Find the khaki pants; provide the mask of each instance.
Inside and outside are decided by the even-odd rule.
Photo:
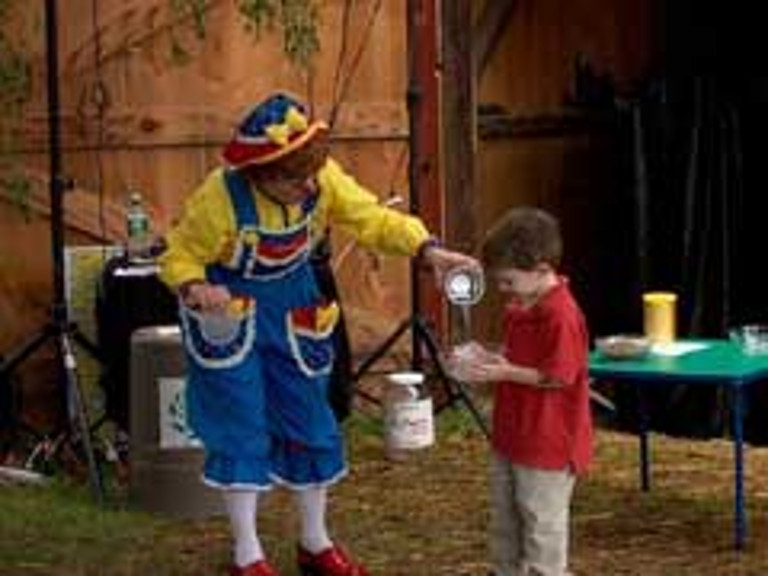
[[[568,574],[567,563],[569,532],[569,507],[576,477],[569,470],[552,471],[516,466],[493,452],[491,463],[491,554],[495,576],[564,576]]]

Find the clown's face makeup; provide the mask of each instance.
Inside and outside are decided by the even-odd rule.
[[[259,178],[255,179],[257,188],[279,203],[288,205],[301,203],[308,197],[317,193],[314,175],[308,177],[304,175],[299,176],[273,178]]]
[[[244,168],[247,174],[257,187],[275,200],[283,204],[295,204],[301,202],[311,195],[316,193],[316,176],[318,172],[324,165],[328,156],[328,147],[326,137],[320,136],[299,150],[279,160],[269,164]]]

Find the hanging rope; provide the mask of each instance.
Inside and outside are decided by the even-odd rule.
[[[342,19],[342,36],[338,58],[333,90],[333,104],[329,116],[328,124],[333,129],[341,108],[344,102],[363,55],[371,39],[371,31],[381,11],[383,0],[377,0],[370,13],[362,32],[362,38],[347,68],[347,72],[344,78],[340,77],[346,55],[351,15],[351,0],[345,0],[345,4]]]
[[[333,84],[333,102],[328,121],[329,126],[333,129],[345,100],[360,62],[371,38],[371,31],[380,14],[383,4],[383,0],[376,0],[367,20],[362,33],[362,39],[348,65],[346,74],[342,79],[342,73],[347,55],[349,30],[351,25],[351,15],[353,0],[345,0],[342,15],[342,32]],[[400,151],[393,167],[392,173],[387,190],[387,197],[381,204],[390,207],[396,206],[404,200],[397,192],[395,188],[398,175],[404,167],[409,150],[407,140]],[[357,245],[353,239],[345,244],[334,259],[333,268],[336,273]]]
[[[109,100],[107,90],[103,80],[102,67],[102,54],[101,33],[99,25],[99,15],[98,6],[99,0],[91,0],[91,20],[93,35],[94,81],[91,93],[91,101],[96,111],[96,144],[94,153],[96,161],[96,190],[98,201],[98,218],[99,232],[102,243],[106,248],[107,240],[107,231],[105,209],[104,186],[104,169],[102,151],[105,140],[105,115]],[[106,252],[102,255],[106,259]]]
[[[371,31],[381,12],[383,5],[383,0],[377,0],[370,12],[362,33],[362,39],[349,64],[345,75],[342,79],[342,71],[345,66],[345,62],[349,45],[349,33],[351,25],[353,4],[357,0],[345,0],[342,13],[341,36],[332,90],[333,100],[328,122],[332,130],[337,120],[340,110],[345,100],[363,55],[371,38]],[[388,189],[387,189],[389,203],[397,196],[395,189],[395,183],[398,174],[404,165],[408,150],[408,145],[406,141],[394,166]],[[313,81],[313,77],[309,76],[307,81]],[[307,86],[314,91],[312,83]]]
[[[339,96],[339,88],[341,84],[341,76],[345,61],[348,47],[349,31],[351,18],[352,4],[355,0],[345,0],[342,11],[341,24],[341,34],[332,88],[332,107],[329,116],[329,126],[333,128],[336,118]]]

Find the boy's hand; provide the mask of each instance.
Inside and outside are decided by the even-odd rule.
[[[488,350],[476,342],[471,342],[455,347],[448,357],[447,366],[450,373],[459,380],[471,383],[493,382],[508,379],[510,364],[503,355]]]
[[[179,291],[184,304],[190,308],[197,309],[203,312],[211,312],[222,313],[226,311],[232,299],[230,292],[225,286],[211,284],[207,282],[199,281],[195,281],[181,287]]]
[[[450,374],[459,381],[470,383],[510,382],[517,384],[535,386],[541,388],[559,388],[563,385],[558,381],[546,378],[537,369],[523,366],[510,362],[503,354],[491,351],[474,342],[470,342],[454,349],[447,359],[447,366]]]
[[[480,362],[463,362],[458,368],[456,375],[458,379],[471,383],[479,383],[496,382],[508,380],[510,375],[510,364],[504,359],[498,361]]]

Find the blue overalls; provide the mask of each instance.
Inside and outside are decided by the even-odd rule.
[[[189,369],[187,396],[188,423],[206,447],[204,482],[217,487],[267,489],[275,482],[298,488],[332,483],[346,472],[341,435],[326,395],[334,356],[332,340],[333,322],[321,322],[322,318],[338,318],[337,303],[324,301],[318,289],[310,263],[310,223],[317,199],[314,194],[303,203],[301,222],[279,231],[261,229],[255,201],[245,177],[236,171],[226,171],[225,178],[237,221],[237,244],[229,263],[209,265],[206,270],[208,282],[226,285],[234,297],[248,303],[235,322],[229,322],[228,330],[213,335],[205,316],[182,306],[181,319]]]

